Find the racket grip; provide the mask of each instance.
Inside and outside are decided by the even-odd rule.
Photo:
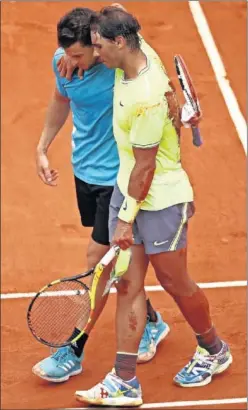
[[[100,262],[101,264],[105,266],[109,265],[110,262],[118,255],[120,250],[119,246],[115,245],[110,248],[110,249],[103,257]]]
[[[200,133],[200,131],[198,127],[192,127],[193,143],[195,146],[200,147],[203,143]]]

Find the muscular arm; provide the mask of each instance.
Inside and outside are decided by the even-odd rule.
[[[144,201],[148,193],[153,179],[156,166],[156,155],[158,150],[158,146],[152,148],[148,149],[136,148],[133,147],[133,151],[135,159],[135,165],[132,171],[129,182],[128,189],[128,194],[132,197],[139,201]]]
[[[128,182],[128,194],[124,200],[118,215],[121,220],[132,223],[136,217],[139,210],[149,191],[154,175],[156,168],[156,157],[161,139],[163,134],[166,113],[168,110],[168,106],[167,102],[163,96],[160,95],[152,101],[144,102],[136,104],[133,109],[131,124],[130,136],[129,136],[132,147],[135,163]]]
[[[153,179],[156,166],[156,156],[158,149],[158,144],[154,147],[150,148],[139,148],[133,147],[133,151],[135,159],[135,164],[130,176],[128,188],[129,201],[124,200],[119,214],[119,218],[114,236],[112,239],[113,243],[117,244],[124,250],[128,248],[133,244],[132,223],[139,209],[140,205],[136,206],[135,204],[141,204],[146,197],[150,188]],[[125,213],[129,211],[129,214]],[[131,209],[131,216],[130,214]]]
[[[44,126],[37,148],[37,152],[42,153],[46,153],[50,145],[58,133],[61,128],[64,124],[69,114],[70,110],[70,106],[69,99],[61,95],[56,87],[51,100],[48,107]]]

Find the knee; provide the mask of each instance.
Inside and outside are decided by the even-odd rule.
[[[172,297],[185,296],[191,296],[196,292],[197,288],[196,283],[190,279],[186,272],[185,275],[178,277],[171,275],[167,273],[168,274],[158,274],[157,277],[161,285]]]
[[[159,273],[159,275],[156,271],[156,275],[159,282],[165,291],[169,293],[171,295],[173,295],[175,291],[175,286],[174,282],[171,277],[171,276],[167,274],[163,274]]]
[[[118,295],[127,295],[129,293],[130,289],[130,281],[123,279],[121,279],[120,282],[116,283],[115,285]]]
[[[135,284],[135,281],[122,278],[119,283],[115,284],[116,290],[117,288],[118,297],[124,297],[132,299],[136,297],[139,293],[139,292],[143,290],[144,292],[144,283],[137,284],[139,283],[136,282]]]

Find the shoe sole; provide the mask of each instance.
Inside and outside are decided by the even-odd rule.
[[[141,364],[146,363],[153,359],[153,358],[156,354],[157,348],[161,341],[165,339],[169,333],[170,331],[170,327],[167,325],[166,329],[161,333],[160,337],[159,337],[155,346],[155,350],[151,356],[146,359],[139,358],[139,356],[138,355],[137,362],[139,364]]]
[[[186,384],[180,383],[180,382],[173,379],[174,382],[177,386],[189,388],[192,387],[200,387],[204,386],[208,384],[212,381],[212,377],[223,372],[228,369],[228,368],[232,363],[233,359],[231,353],[228,359],[224,364],[219,366],[214,373],[203,381],[202,382]]]
[[[52,378],[48,376],[44,375],[43,375],[37,371],[33,368],[32,370],[33,374],[34,374],[44,380],[55,383],[59,383],[67,381],[71,376],[75,376],[81,373],[82,371],[82,366],[80,369],[76,370],[65,376],[60,378]]]
[[[137,407],[142,405],[143,401],[141,397],[139,398],[132,398],[124,397],[114,398],[94,399],[90,399],[88,398],[75,393],[75,398],[79,401],[84,403],[97,405],[101,406],[105,406],[124,407],[122,406],[129,407]]]

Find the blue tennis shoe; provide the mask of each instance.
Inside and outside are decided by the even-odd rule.
[[[33,367],[32,372],[37,376],[48,381],[57,383],[66,381],[72,376],[80,374],[82,371],[82,367],[81,363],[83,359],[83,354],[78,358],[71,346],[67,346],[59,349],[54,353],[50,356],[44,359],[38,363]]]
[[[157,322],[153,322],[147,321],[147,323],[139,347],[137,363],[144,363],[150,361],[154,357],[156,353],[157,347],[162,340],[166,338],[170,330],[169,326],[163,320],[160,313],[156,312],[157,318]]]

